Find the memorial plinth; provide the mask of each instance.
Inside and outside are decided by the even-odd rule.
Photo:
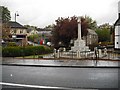
[[[81,38],[81,20],[82,19],[78,18],[78,37],[76,41],[75,39],[74,45],[75,46],[71,47],[71,50],[75,52],[80,51],[80,52],[83,51],[90,51],[89,47],[85,45],[87,44],[86,43],[84,39],[83,41]]]

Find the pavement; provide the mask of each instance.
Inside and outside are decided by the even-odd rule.
[[[57,60],[53,59],[52,60],[46,59],[28,59],[20,58],[22,59],[18,58],[2,58],[1,64],[3,65],[7,65],[22,66],[29,66],[42,67],[40,66],[45,67],[76,67],[76,68],[80,67],[84,68],[82,67],[88,67],[86,68],[91,67],[96,67],[100,68],[105,67],[116,68],[120,67],[120,61],[118,60],[80,60],[64,59]]]

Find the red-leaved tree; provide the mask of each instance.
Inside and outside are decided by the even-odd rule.
[[[56,22],[55,26],[54,27],[52,41],[54,45],[55,48],[57,48],[61,45],[66,46],[64,47],[69,47],[70,43],[70,40],[75,39],[79,36],[77,36],[78,34],[77,35],[78,29],[78,23],[77,22],[78,18],[75,16],[71,17],[63,18],[62,17],[57,19],[55,22]],[[81,30],[82,28],[81,33],[82,37],[87,35],[87,29],[89,25],[88,26],[88,21],[83,17],[81,17]]]

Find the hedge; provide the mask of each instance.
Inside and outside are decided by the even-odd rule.
[[[18,46],[20,47],[6,47],[2,48],[2,56],[5,57],[15,57],[24,56],[35,55],[46,54],[51,52],[53,51],[49,48],[42,46],[30,46],[22,47]]]

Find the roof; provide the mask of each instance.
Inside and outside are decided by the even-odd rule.
[[[97,35],[97,34],[94,30],[88,29],[88,33],[93,35]]]
[[[37,31],[53,31],[49,29],[37,28]]]
[[[32,27],[28,27],[27,32],[31,32],[32,30],[37,31],[36,29]]]
[[[115,22],[115,26],[120,26],[120,19],[119,19]]]
[[[17,22],[10,21],[9,23],[8,23],[11,28],[17,28],[24,29],[28,29],[19,23]]]

